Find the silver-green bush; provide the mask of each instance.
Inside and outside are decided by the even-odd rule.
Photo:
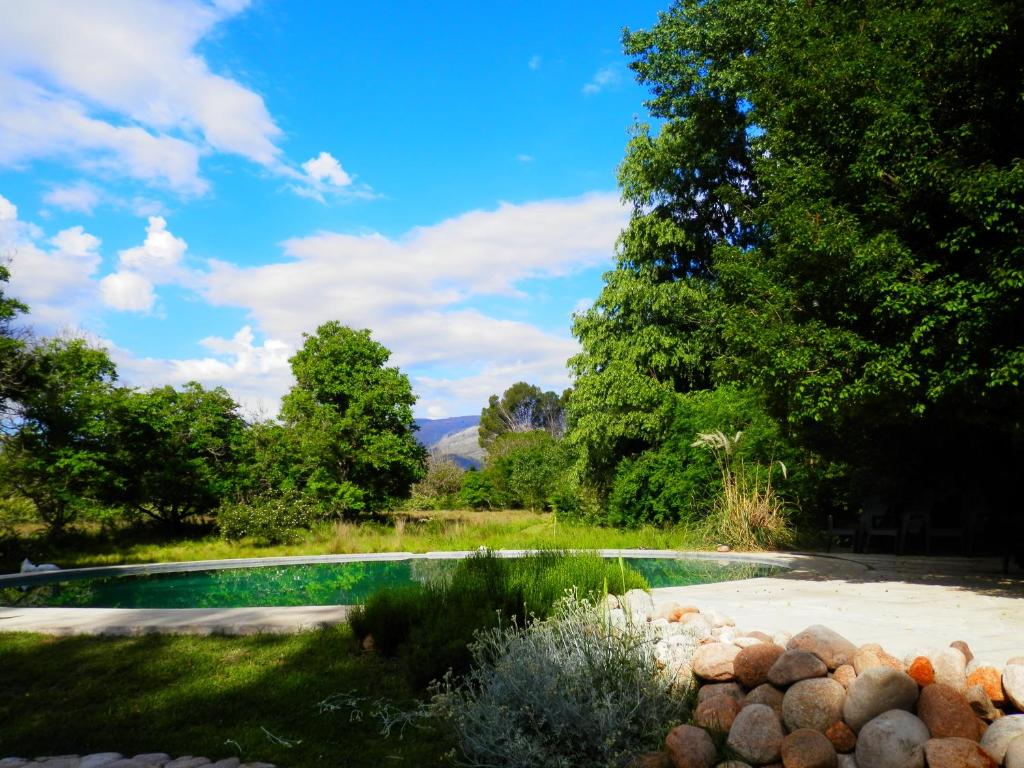
[[[585,765],[597,768],[620,768],[635,754],[658,746],[668,730],[685,719],[689,706],[688,690],[681,689],[669,671],[659,668],[654,652],[658,631],[646,623],[613,628],[600,610],[582,599],[568,598],[553,617],[524,628],[513,626],[480,633],[472,648],[474,662],[470,673],[457,682],[448,681],[434,697],[434,711],[448,718],[454,724],[466,761],[473,766],[515,766],[519,768],[574,768]]]

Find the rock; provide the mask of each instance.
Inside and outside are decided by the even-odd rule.
[[[702,728],[683,724],[676,727],[666,736],[665,747],[673,768],[711,768],[715,765],[717,752],[713,741],[707,731]]]
[[[966,642],[957,640],[951,643],[950,647],[961,651],[965,658],[966,663],[970,663],[974,658],[974,654],[970,649]]]
[[[858,675],[870,668],[883,665],[879,656],[873,649],[861,647],[854,655],[852,662],[853,667]]]
[[[923,745],[930,739],[927,727],[917,717],[903,710],[891,710],[881,714],[864,725],[859,734],[855,754],[858,766],[862,768],[923,768],[925,764]]]
[[[147,764],[137,762],[129,758],[122,758],[113,762],[105,764],[103,768],[147,768]]]
[[[709,698],[697,706],[694,715],[695,724],[712,731],[727,733],[740,709],[740,703],[726,695],[717,695]]]
[[[683,616],[680,622],[699,640],[707,638],[711,636],[712,628],[709,622],[700,613],[690,613]]]
[[[678,672],[683,669],[689,670],[696,643],[695,639],[685,634],[680,635],[669,635],[655,643],[653,651],[656,662],[662,666]]]
[[[1002,679],[1002,686],[1006,696],[1019,711],[1024,711],[1024,665],[1015,665],[1008,666],[1003,670]]]
[[[84,756],[80,760],[78,768],[101,768],[115,762],[123,759],[123,755],[115,752],[108,752],[104,753],[96,753]]]
[[[924,656],[918,656],[913,659],[907,668],[907,673],[919,686],[923,687],[931,684],[935,682],[935,676],[934,669],[930,660]]]
[[[732,640],[732,643],[743,649],[762,644],[764,642],[758,638],[747,636],[739,636]]]
[[[754,688],[768,681],[768,672],[780,657],[786,653],[785,649],[773,644],[756,642],[758,643],[742,650],[734,658],[734,672],[738,681],[748,688]]]
[[[736,631],[734,627],[726,626],[717,627],[712,630],[712,636],[720,642],[728,643],[732,644],[736,636]]]
[[[729,730],[727,745],[740,757],[755,765],[762,765],[776,761],[780,758],[783,735],[782,725],[776,713],[772,708],[762,704],[749,704],[740,711]]]
[[[794,684],[785,692],[782,705],[784,721],[790,732],[801,728],[809,728],[824,733],[831,724],[842,718],[846,692],[842,685],[829,678],[815,678],[800,681]]]
[[[856,762],[854,755],[850,754],[840,754],[837,756],[838,760],[838,768],[859,768]]]
[[[975,740],[979,739],[978,726],[975,714],[965,696],[952,688],[940,682],[926,687],[921,691],[917,705],[917,715],[925,724],[933,738],[956,737]]]
[[[131,759],[137,762],[150,765],[161,765],[172,760],[170,755],[166,753],[142,753],[135,756]]]
[[[731,551],[731,547],[727,545],[721,544],[716,546],[716,551],[720,553],[726,553]]]
[[[847,693],[841,717],[857,734],[866,723],[879,715],[890,710],[912,710],[918,696],[918,685],[907,675],[885,666],[869,668],[854,680]]]
[[[228,757],[212,764],[209,768],[238,768],[240,764],[239,758],[235,757]]]
[[[998,764],[1003,762],[1010,743],[1024,732],[1024,714],[1019,715],[1009,715],[997,720],[991,724],[981,739],[980,744]]]
[[[729,698],[741,705],[746,695],[741,687],[735,682],[725,683],[708,684],[700,687],[698,694],[698,705],[714,697],[724,696]]]
[[[1019,735],[1010,742],[1004,757],[1004,764],[1005,768],[1024,768],[1024,735]]]
[[[784,696],[784,692],[771,685],[766,683],[748,692],[742,703],[742,707],[752,704],[763,704],[773,709],[781,721],[783,716],[782,709],[782,704]]]
[[[647,620],[653,618],[655,614],[654,602],[650,593],[642,589],[631,589],[619,598],[621,607],[628,615],[637,616],[642,616]]]
[[[826,665],[829,670],[834,670],[841,665],[852,663],[853,657],[857,649],[851,642],[832,630],[822,625],[814,625],[792,637],[786,646],[788,650],[803,650],[812,653],[820,658]]]
[[[773,634],[770,639],[773,643],[782,647],[787,648],[789,642],[792,638],[792,634],[783,630]]]
[[[164,768],[199,768],[202,766],[207,766],[211,763],[207,758],[203,757],[184,756],[171,761],[165,764]]]
[[[1011,658],[1007,660],[1005,666],[1024,665],[1024,656],[1017,656]]]
[[[713,610],[708,610],[703,613],[704,617],[708,620],[713,628],[725,627],[726,626],[735,627],[735,622],[733,619]]]
[[[647,752],[633,757],[631,761],[627,764],[627,768],[672,768],[672,764],[668,755],[664,752]]]
[[[9,757],[7,758],[0,759],[0,768],[22,768],[30,763],[28,759],[17,757]]]
[[[856,743],[856,735],[850,727],[844,722],[840,720],[830,725],[824,734],[832,744],[837,753],[848,753],[854,750]]]
[[[933,738],[924,744],[925,759],[929,768],[998,768],[997,764],[977,742],[969,739],[949,737],[947,738]]]
[[[755,630],[755,631],[746,632],[746,636],[760,640],[763,642],[769,643],[773,642],[773,637],[763,632]],[[784,645],[780,646],[784,648]]]
[[[701,646],[696,652],[692,660],[692,667],[695,674],[705,680],[720,682],[730,681],[734,679],[734,660],[740,649],[732,644],[714,642]]]
[[[828,672],[826,665],[819,657],[807,651],[795,650],[788,650],[781,654],[767,671],[767,681],[778,687],[785,687],[801,680],[826,676]]]
[[[276,765],[262,762],[250,762],[242,764],[239,768],[276,768]]]
[[[844,686],[844,688],[848,688],[850,684],[855,679],[856,675],[855,669],[852,665],[846,664],[837,668],[832,675],[835,680]]]
[[[39,764],[39,768],[78,768],[80,758],[76,755],[61,755],[59,756],[50,756],[39,758],[35,761]]]
[[[741,761],[735,760],[730,760],[725,762],[719,763],[714,768],[752,768],[749,764]]]
[[[960,692],[965,692],[967,687],[966,672],[966,659],[962,652],[956,648],[946,648],[939,651],[930,658],[934,671],[935,682],[948,685]]]
[[[820,732],[809,729],[798,729],[787,735],[783,740],[781,750],[784,768],[836,768],[838,763],[836,751],[830,741]]]
[[[1003,716],[1003,711],[995,707],[985,690],[980,684],[968,687],[965,696],[975,715],[987,722],[991,722]]]
[[[977,667],[967,676],[967,686],[981,686],[993,704],[1000,705],[1006,703],[1002,680],[1002,673],[994,666],[986,665]]]
[[[681,605],[677,603],[672,603],[658,610],[656,616],[659,618],[666,618],[669,622],[678,623],[685,615],[690,613],[699,614],[699,609],[690,605]]]

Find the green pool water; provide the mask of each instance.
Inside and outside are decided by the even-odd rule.
[[[0,605],[32,607],[185,608],[221,608],[358,604],[382,587],[403,585],[443,578],[457,560],[412,559],[406,560],[324,563],[106,576],[80,575],[69,578],[53,573],[45,583],[25,581],[25,585],[0,586]],[[771,566],[748,563],[723,563],[709,560],[670,558],[625,558],[626,563],[644,575],[652,588],[708,583],[764,576],[780,570]]]

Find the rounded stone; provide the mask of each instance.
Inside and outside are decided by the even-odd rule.
[[[855,669],[852,665],[846,664],[848,665],[842,665],[835,670],[832,677],[838,682],[844,686],[844,688],[848,688],[850,684],[855,679],[856,675]]]
[[[726,643],[712,642],[701,646],[694,655],[692,665],[694,673],[699,677],[705,680],[717,682],[727,682],[735,679],[734,668],[734,660],[740,649],[736,646]]]
[[[950,737],[944,738],[931,738],[924,747],[926,761],[929,768],[998,768],[997,764],[978,743],[969,739]]]
[[[784,768],[836,768],[838,763],[836,751],[830,741],[824,735],[817,731],[809,729],[798,729],[787,735],[783,740],[781,750]]]
[[[723,762],[716,765],[715,768],[752,768],[749,764],[738,760],[728,760],[730,761]]]
[[[964,655],[959,649],[950,647],[940,650],[930,658],[933,666],[935,682],[948,685],[961,692],[965,691],[967,686],[966,659]]]
[[[1003,760],[1005,768],[1024,768],[1024,735],[1019,735],[1010,742]]]
[[[778,687],[785,687],[801,680],[827,676],[828,671],[826,664],[817,656],[809,652],[800,650],[788,650],[779,656],[767,671],[767,681]]]
[[[105,753],[96,753],[83,756],[80,761],[79,768],[101,768],[115,762],[123,759],[123,755],[115,752],[109,752]]]
[[[788,729],[792,731],[802,728],[809,728],[824,733],[831,724],[842,718],[846,692],[842,685],[829,678],[815,678],[797,682],[786,691],[783,698],[783,719]]]
[[[774,762],[780,758],[783,735],[783,729],[778,717],[771,707],[761,704],[749,704],[740,711],[729,730],[727,745],[740,757],[755,765],[762,765]]]
[[[885,666],[869,668],[854,680],[848,689],[841,717],[855,732],[859,732],[866,723],[884,712],[891,710],[911,710],[918,698],[918,685],[908,675]]]
[[[776,714],[781,721],[783,717],[782,705],[784,696],[784,692],[767,683],[754,689],[747,694],[743,701],[743,707],[753,704],[762,704],[770,707]]]
[[[694,723],[713,732],[727,733],[732,725],[741,708],[739,703],[734,699],[725,695],[718,695],[709,698],[698,705],[694,713]]]
[[[851,642],[834,631],[822,625],[813,625],[792,637],[786,646],[788,650],[803,650],[812,653],[820,658],[830,671],[844,664],[851,664],[857,649]]]
[[[627,768],[672,768],[672,764],[668,756],[665,752],[648,752],[636,755],[627,764]]]
[[[1005,703],[1006,699],[1004,692],[1001,673],[995,666],[986,665],[977,667],[968,675],[967,682],[968,688],[977,685],[982,687],[992,703],[997,705]]]
[[[1009,715],[999,719],[992,723],[981,738],[980,744],[998,764],[1003,762],[1010,743],[1024,732],[1024,714],[1019,715]]]
[[[856,743],[857,736],[850,727],[843,721],[837,721],[827,728],[824,735],[825,735],[838,753],[848,753],[854,750]]]
[[[1005,668],[1002,675],[1002,686],[1007,697],[1018,710],[1024,711],[1024,665],[1010,665]]]
[[[996,708],[986,692],[984,687],[980,685],[975,685],[968,687],[965,695],[967,700],[971,707],[974,714],[983,720],[989,722],[998,719],[1003,716],[1003,712]]]
[[[698,692],[698,705],[708,700],[720,696],[725,696],[733,700],[738,704],[742,704],[745,697],[743,689],[736,682],[720,683],[708,684],[701,686]]]
[[[774,644],[760,642],[743,649],[737,654],[734,660],[734,670],[737,680],[748,688],[754,688],[768,681],[768,672],[780,657],[786,653],[785,649]]]
[[[648,591],[641,589],[631,589],[619,598],[621,607],[627,614],[636,617],[641,616],[646,620],[654,617],[655,611],[653,599],[651,595]]]
[[[931,684],[935,682],[935,676],[934,669],[930,660],[924,656],[918,656],[913,659],[907,668],[907,673],[918,685],[923,687]]]
[[[665,747],[674,768],[711,768],[715,765],[717,752],[713,741],[707,731],[701,728],[684,724],[676,727],[666,736]]]
[[[917,715],[924,722],[933,738],[956,737],[977,740],[979,736],[977,719],[965,696],[952,688],[940,682],[926,687],[921,691],[917,705]]]
[[[958,640],[951,643],[950,647],[960,650],[963,654],[967,663],[969,663],[974,659],[974,655],[966,642]]]
[[[838,754],[838,768],[859,768],[856,762],[855,756],[852,754]]]
[[[855,753],[857,764],[862,768],[924,768],[925,762],[923,746],[930,739],[927,726],[911,713],[901,710],[891,710],[881,714],[865,724],[859,733]]]

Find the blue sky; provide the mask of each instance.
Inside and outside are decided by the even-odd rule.
[[[662,2],[379,3],[207,0],[14,0],[0,4],[0,253],[11,262],[10,292],[32,306],[28,321],[38,334],[80,333],[110,347],[124,383],[145,386],[199,381],[228,388],[251,411],[272,414],[291,381],[287,361],[306,333],[328,319],[371,329],[414,383],[420,416],[437,417],[478,412],[488,396],[521,379],[559,390],[568,384],[564,360],[575,351],[569,315],[595,298],[626,214],[615,187],[615,171],[646,93],[633,81],[620,48],[622,27],[650,27]]]

